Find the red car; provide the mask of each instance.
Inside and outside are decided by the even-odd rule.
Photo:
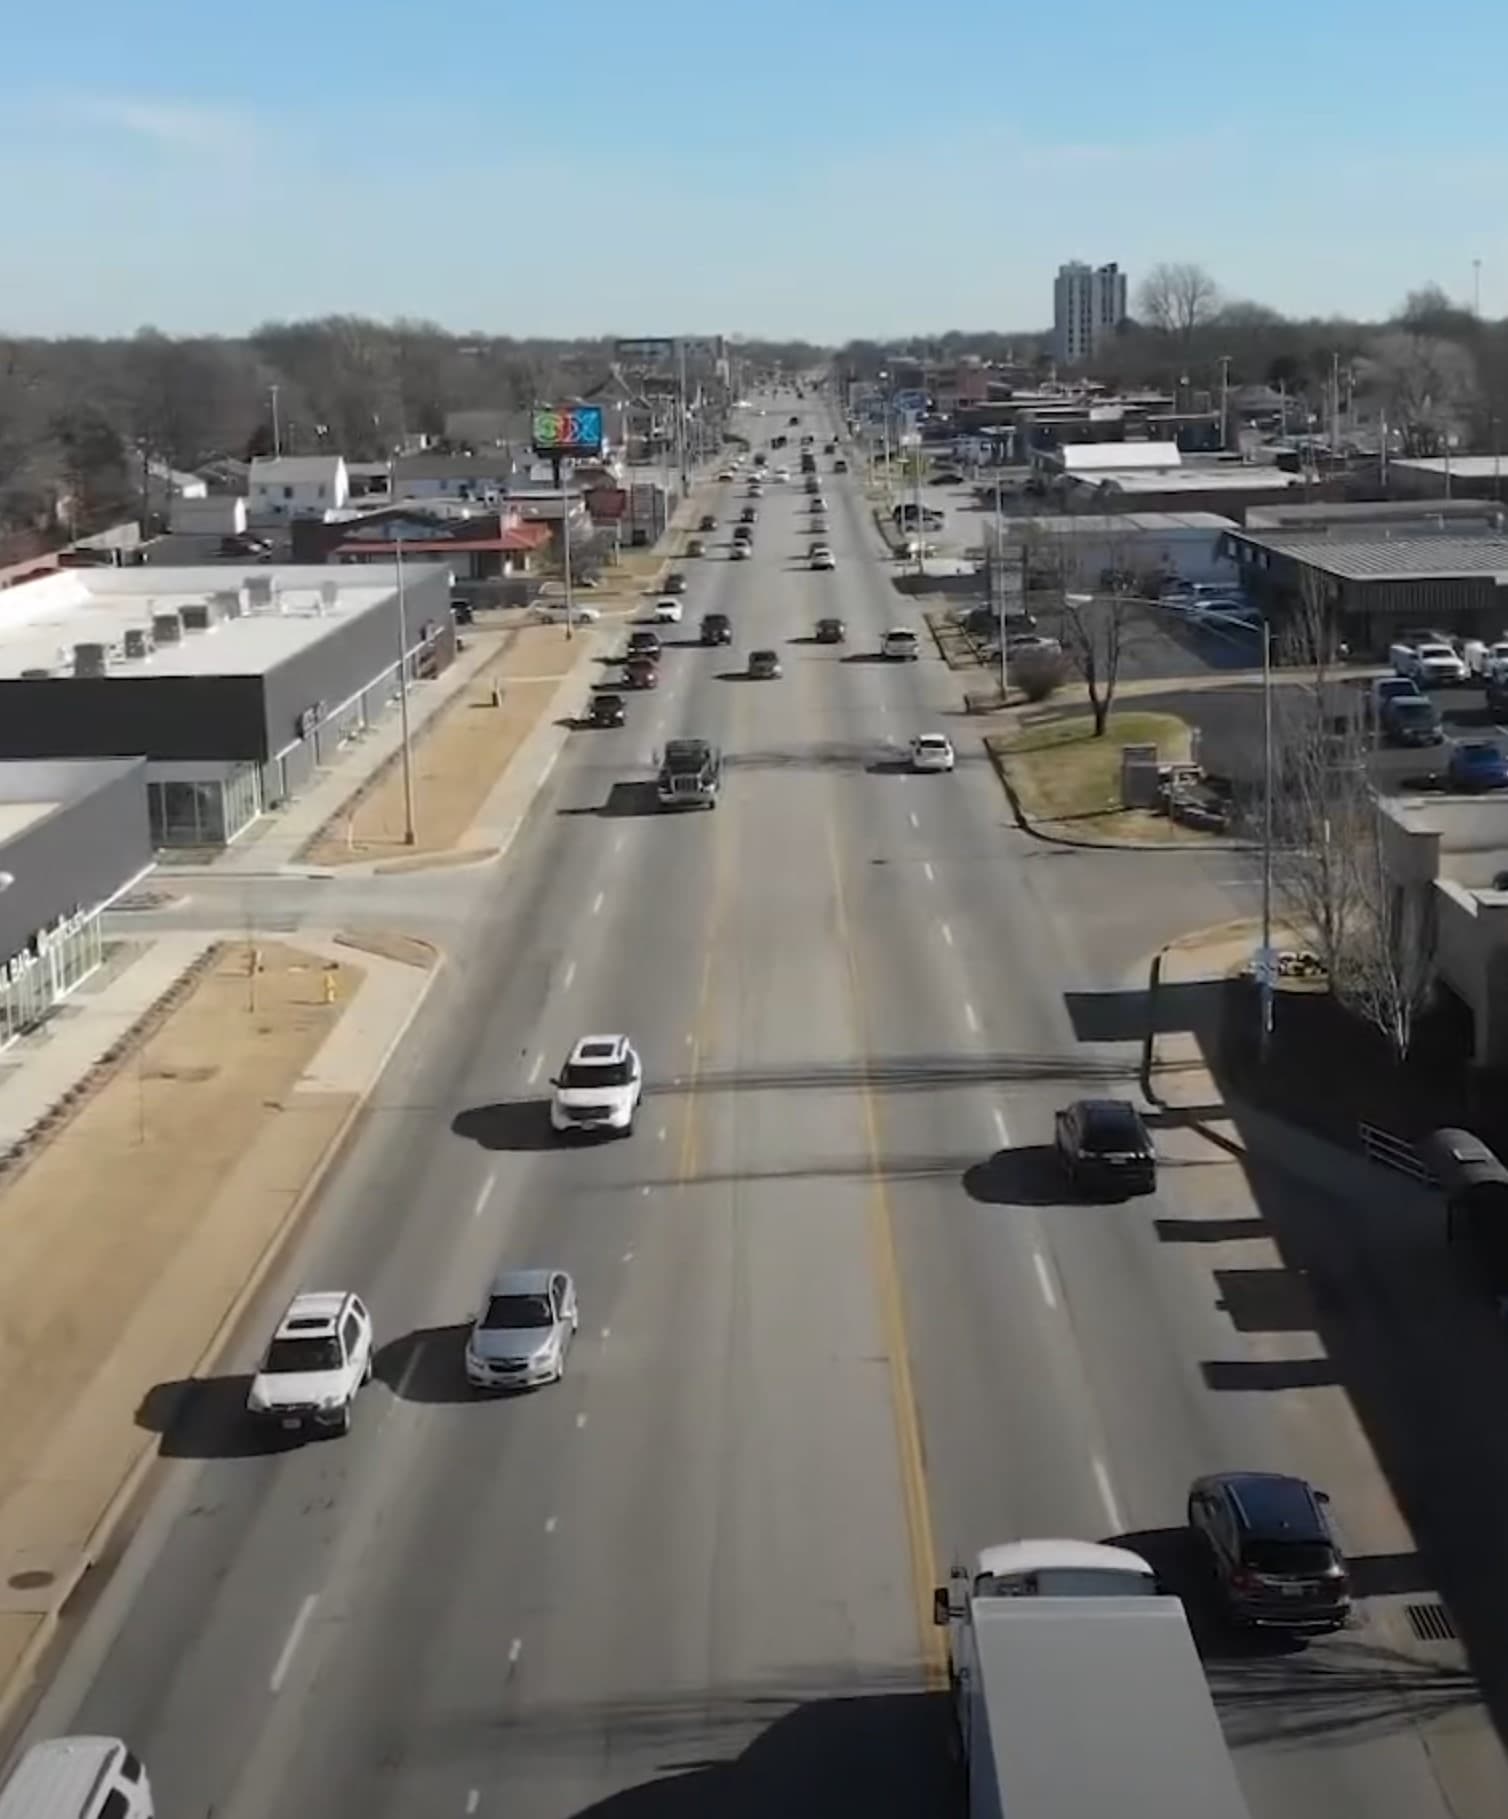
[[[653,689],[658,686],[659,676],[659,666],[652,658],[636,657],[629,660],[624,667],[625,680],[628,687],[636,689]]]

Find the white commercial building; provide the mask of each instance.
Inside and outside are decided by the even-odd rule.
[[[349,498],[349,478],[344,459],[338,455],[302,457],[259,457],[251,463],[248,492],[248,516],[253,523],[276,523],[304,517],[320,517],[345,507]]]
[[[1060,364],[1080,365],[1091,357],[1098,346],[1114,333],[1127,314],[1127,279],[1114,262],[1095,268],[1079,261],[1060,266],[1054,285],[1054,353]]]

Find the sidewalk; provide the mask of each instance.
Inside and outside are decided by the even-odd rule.
[[[0,1709],[23,1693],[65,1602],[87,1568],[101,1557],[158,1455],[173,1456],[174,1425],[186,1391],[206,1378],[304,1211],[435,976],[434,954],[409,942],[410,959],[389,958],[364,936],[359,952],[332,933],[289,945],[267,942],[254,976],[245,945],[225,946],[137,1054],[98,1089],[54,1142],[41,1149],[0,1195],[0,1665]]]

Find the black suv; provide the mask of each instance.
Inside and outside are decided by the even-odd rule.
[[[731,645],[733,638],[733,628],[730,616],[722,612],[710,612],[703,615],[700,625],[700,642],[706,646]]]
[[[626,722],[626,707],[622,695],[611,691],[603,691],[593,695],[588,708],[587,721],[590,726],[602,728],[623,727]]]
[[[704,533],[714,531],[717,527],[717,520],[715,514],[707,513],[701,516],[698,523],[698,529]]]
[[[1343,1555],[1328,1516],[1328,1497],[1299,1478],[1276,1473],[1240,1472],[1200,1477],[1190,1488],[1187,1517],[1190,1530],[1205,1549],[1229,1615],[1242,1624],[1316,1633],[1345,1626],[1350,1610],[1349,1582]]]
[[[1151,1138],[1138,1110],[1128,1101],[1108,1099],[1083,1099],[1056,1112],[1055,1147],[1061,1167],[1073,1188],[1098,1192],[1151,1193],[1156,1187],[1156,1160]]]

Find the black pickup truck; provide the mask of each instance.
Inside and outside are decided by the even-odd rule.
[[[722,757],[717,747],[703,739],[690,738],[669,740],[664,750],[656,783],[657,799],[661,806],[675,808],[693,806],[716,807],[721,781]]]

